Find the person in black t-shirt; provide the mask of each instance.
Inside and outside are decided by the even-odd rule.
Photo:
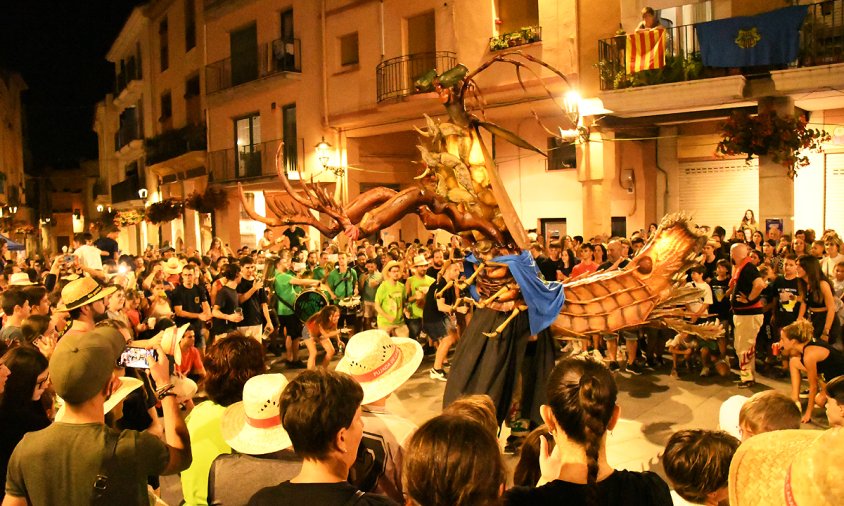
[[[654,472],[636,472],[613,469],[607,461],[605,448],[607,431],[614,428],[619,418],[619,408],[617,404],[617,386],[609,370],[604,365],[589,359],[571,357],[560,361],[550,374],[547,385],[547,404],[541,407],[541,415],[555,440],[557,449],[573,448],[573,451],[556,452],[553,459],[547,449],[548,443],[541,445],[540,466],[545,474],[536,488],[514,487],[505,493],[503,502],[507,506],[536,506],[566,504],[573,505],[591,504],[637,506],[672,506],[668,485]],[[555,479],[549,482],[545,479],[549,468],[556,468]]]
[[[750,261],[748,245],[741,243],[734,243],[731,248],[731,256],[735,265],[735,274],[730,283],[731,287],[731,296],[730,300],[733,311],[734,333],[734,346],[739,359],[740,381],[739,388],[747,388],[755,385],[755,363],[756,355],[755,350],[756,338],[763,322],[763,308],[760,296],[767,284],[760,276],[757,267]]]
[[[298,226],[292,225],[285,229],[282,233],[285,237],[287,237],[290,243],[290,249],[302,249],[302,244],[307,242],[308,238],[306,232],[302,228]]]
[[[243,319],[243,313],[238,301],[238,294],[236,289],[242,278],[239,265],[227,263],[223,275],[227,282],[217,291],[212,309],[213,323],[212,328],[212,332],[215,337],[224,337],[230,332],[236,330],[237,326]]]
[[[423,328],[431,340],[438,343],[437,350],[433,367],[429,372],[429,378],[446,382],[446,373],[443,368],[445,360],[449,350],[457,341],[459,337],[456,325],[456,312],[466,314],[468,307],[457,305],[459,293],[457,281],[461,273],[462,265],[459,261],[453,262],[449,261],[443,263],[442,269],[437,276],[435,283],[429,287],[423,311]]]
[[[197,268],[190,265],[183,267],[181,274],[181,282],[170,294],[171,305],[175,314],[175,322],[179,327],[187,322],[194,331],[196,342],[196,347],[203,351],[205,344],[205,323],[211,319],[211,309],[207,292],[197,281]]]
[[[118,244],[116,240],[119,234],[119,230],[114,227],[110,227],[103,231],[104,235],[98,238],[93,244],[100,250],[101,250],[102,260],[117,260],[118,256],[119,248]]]
[[[263,337],[264,321],[269,334],[273,329],[268,308],[268,298],[262,282],[254,276],[258,268],[251,257],[247,256],[241,258],[239,262],[242,270],[242,278],[237,286],[238,300],[243,312],[243,319],[237,326],[238,330],[248,336],[261,341]]]

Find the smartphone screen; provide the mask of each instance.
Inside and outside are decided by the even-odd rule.
[[[145,369],[149,369],[150,365],[150,356],[153,360],[157,360],[157,351],[153,349],[148,349],[128,346],[124,350],[118,360],[117,365],[120,367]]]

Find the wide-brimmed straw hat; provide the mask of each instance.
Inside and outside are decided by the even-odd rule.
[[[397,267],[401,269],[401,265],[398,261],[392,260],[391,260],[384,265],[382,269],[382,274],[385,278],[386,279],[389,272],[393,267]]]
[[[283,374],[262,374],[250,378],[243,386],[243,400],[229,406],[224,412],[221,422],[223,440],[238,452],[251,455],[261,455],[276,452],[291,446],[291,441],[281,422],[279,401],[282,392],[289,382]]]
[[[164,329],[161,333],[161,339],[160,346],[166,354],[174,357],[176,365],[181,364],[182,358],[181,347],[180,349],[179,343],[190,325],[189,323],[186,323],[179,327],[173,326]]]
[[[177,257],[172,257],[162,264],[164,272],[168,275],[180,274],[182,270],[183,265]]]
[[[11,275],[9,279],[9,285],[18,286],[28,286],[36,284],[30,281],[29,276],[26,272],[18,272]]]
[[[777,506],[782,505],[819,506],[844,504],[844,468],[841,464],[844,459],[844,427],[824,431],[804,430],[780,430],[756,435],[742,443],[732,459],[729,476],[729,503],[734,506]]]
[[[62,289],[61,296],[61,301],[64,305],[64,310],[69,311],[85,305],[90,304],[111,294],[118,288],[114,286],[104,287],[91,277],[86,276],[75,280],[71,281]]]
[[[423,254],[418,254],[420,255],[415,255],[413,261],[413,267],[417,267],[428,266],[429,264],[428,260],[427,260]]]
[[[386,397],[409,379],[417,370],[423,358],[422,346],[414,339],[395,337],[391,338],[384,330],[372,329],[355,334],[347,343],[344,356],[337,365],[336,370],[350,375],[361,385],[364,395],[362,403],[367,404]]]
[[[129,377],[119,377],[120,384],[118,388],[112,392],[108,399],[104,403],[104,413],[108,413],[113,409],[133,391],[141,387],[143,383],[140,379]],[[65,413],[65,408],[66,404],[60,397],[57,403],[61,405],[55,416],[55,421],[61,421]]]

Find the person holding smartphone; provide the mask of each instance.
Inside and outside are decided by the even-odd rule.
[[[212,312],[213,320],[212,333],[215,338],[222,338],[237,328],[237,324],[243,321],[244,317],[243,312],[238,299],[237,287],[240,283],[242,279],[241,270],[239,266],[235,264],[227,264],[224,271],[224,277],[227,281],[218,291],[215,297]]]

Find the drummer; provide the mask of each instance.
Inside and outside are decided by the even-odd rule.
[[[356,271],[350,268],[348,264],[349,257],[347,253],[343,252],[338,254],[337,265],[334,269],[329,272],[326,282],[330,298],[333,304],[340,304],[340,300],[358,296],[358,277]],[[341,309],[340,326],[354,329],[358,306],[341,305]]]
[[[295,300],[302,286],[316,287],[320,284],[320,280],[299,278],[291,270],[291,259],[289,251],[282,251],[276,265],[276,273],[273,285],[278,301],[276,308],[279,320],[279,330],[285,330],[285,340],[286,362],[290,367],[304,368],[305,364],[299,359],[299,347],[302,334],[302,324],[294,313]]]

